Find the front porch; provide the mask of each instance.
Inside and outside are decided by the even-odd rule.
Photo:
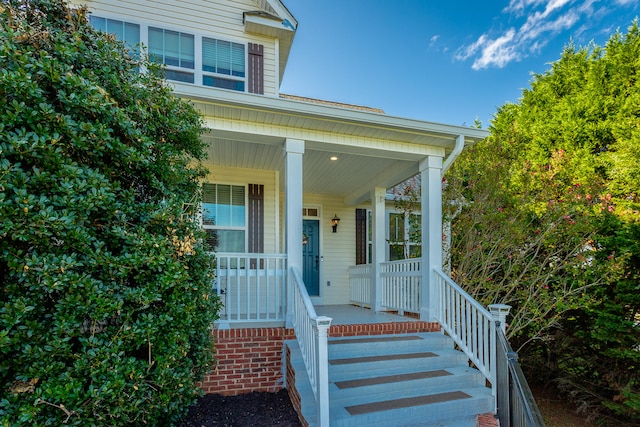
[[[247,327],[252,324],[260,327],[273,326],[283,326],[286,321],[287,279],[286,254],[243,254],[217,253],[216,258],[216,270],[213,289],[223,302],[223,306],[217,328]],[[332,325],[400,322],[419,318],[422,288],[421,259],[410,259],[381,263],[377,269],[371,264],[352,266],[345,272],[347,276],[346,281],[349,285],[349,299],[342,304],[315,305],[317,315],[333,318]],[[379,292],[372,294],[372,285],[379,281]],[[373,277],[374,272],[379,272],[377,277]],[[378,310],[370,309],[378,306]]]
[[[349,303],[330,305],[313,305],[299,271],[294,267],[286,268],[286,255],[250,254],[217,254],[215,290],[223,300],[225,307],[215,330],[219,363],[216,375],[207,381],[229,389],[204,389],[208,392],[233,393],[243,389],[243,377],[255,382],[252,390],[272,391],[286,383],[302,413],[301,398],[315,406],[304,415],[309,425],[333,425],[337,403],[330,396],[343,395],[334,391],[336,376],[332,378],[331,345],[337,339],[351,338],[366,346],[375,341],[379,354],[390,353],[389,358],[394,359],[397,336],[411,336],[400,340],[427,342],[422,334],[444,335],[472,367],[491,386],[488,392],[492,401],[500,400],[503,391],[508,393],[513,361],[508,359],[510,350],[501,350],[502,330],[495,325],[498,318],[504,326],[505,307],[494,307],[495,314],[482,307],[440,270],[434,269],[424,275],[421,259],[414,259],[355,266],[347,269],[351,289]],[[413,397],[398,397],[393,405],[403,405],[407,402],[420,402],[443,398],[430,394],[441,386],[425,391],[424,385],[415,389]],[[420,319],[426,297],[433,319]],[[476,391],[468,393],[456,390],[443,392],[445,397],[453,393],[457,396],[475,396]],[[438,353],[430,350],[415,351],[407,347],[403,352],[425,355]],[[294,378],[303,379],[304,387],[292,379],[290,370],[295,371]],[[444,363],[452,363],[452,372],[457,370],[458,362],[450,362],[447,355]],[[412,372],[399,374],[399,378],[410,377]]]

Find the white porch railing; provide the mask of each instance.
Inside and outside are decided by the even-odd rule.
[[[372,264],[359,264],[361,265],[350,266],[349,269],[350,293],[350,303],[357,304],[363,306],[369,306],[371,296],[372,268]]]
[[[468,357],[491,384],[493,395],[496,396],[496,343],[497,339],[495,321],[491,314],[449,277],[440,270],[433,269],[435,280],[433,294],[436,298],[435,305],[435,317],[445,331]]]
[[[420,290],[421,282],[421,258],[401,260],[381,263],[380,267],[380,274],[382,290],[381,301],[381,306],[386,309],[397,310],[400,315],[405,312],[419,313],[421,300]]]
[[[332,318],[317,315],[308,294],[300,273],[296,268],[292,267],[290,271],[290,279],[291,301],[294,306],[292,321],[295,333],[302,355],[316,401],[318,419],[316,424],[320,427],[329,427],[329,393],[328,370],[328,348],[327,337]]]
[[[286,254],[228,253],[215,253],[215,276],[213,287],[223,302],[223,308],[219,314],[221,323],[236,322],[284,322],[286,312],[285,308],[286,262]]]

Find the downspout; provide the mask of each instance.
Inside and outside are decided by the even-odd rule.
[[[451,256],[450,252],[451,248],[451,222],[452,218],[448,218],[442,225],[442,232],[445,237],[443,252],[443,267],[446,274],[450,275],[451,271]],[[441,173],[441,178],[443,178],[446,172],[464,149],[464,135],[459,135],[456,140],[455,147],[448,157],[444,161]]]
[[[443,176],[460,154],[464,148],[464,139],[465,141],[464,135],[459,135],[456,140],[455,146],[453,150],[450,154],[445,160],[443,164],[442,169],[441,176]]]

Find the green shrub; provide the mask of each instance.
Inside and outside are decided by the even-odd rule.
[[[201,119],[193,107],[173,96],[152,64],[136,62],[115,39],[96,33],[87,23],[85,11],[70,11],[62,0],[0,1],[0,14],[0,302],[0,425],[171,425],[200,392],[195,385],[211,365],[212,347],[209,329],[218,311],[218,300],[209,293],[210,259],[203,249],[193,206],[203,171],[199,162],[204,156]],[[140,75],[141,67],[150,71]]]

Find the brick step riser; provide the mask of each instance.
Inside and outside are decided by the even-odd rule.
[[[334,325],[329,328],[328,334],[330,339],[341,337],[376,336],[398,334],[407,334],[426,333],[439,332],[441,328],[440,324],[436,322],[414,321],[416,322],[400,322],[386,323],[368,324],[346,325]]]

